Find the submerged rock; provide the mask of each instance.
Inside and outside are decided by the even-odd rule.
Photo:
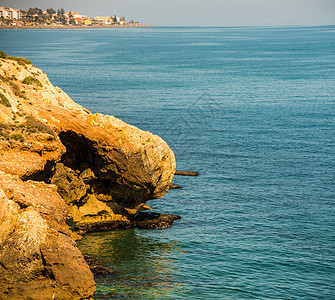
[[[97,259],[90,256],[84,255],[84,258],[88,265],[89,265],[90,269],[94,275],[95,276],[106,276],[113,275],[114,273],[114,271],[104,266],[103,267],[104,260],[100,259]]]

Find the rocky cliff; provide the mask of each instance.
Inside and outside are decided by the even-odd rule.
[[[132,224],[138,212],[151,208],[145,204],[147,200],[161,197],[169,190],[175,170],[175,160],[173,152],[160,137],[127,124],[117,118],[100,114],[94,114],[77,104],[59,88],[52,85],[46,75],[27,60],[8,56],[2,53],[0,61],[0,299],[7,298],[17,299],[25,295],[30,299],[82,299],[92,297],[94,290],[93,276],[73,240],[74,234],[70,229],[74,230],[104,227],[108,224]]]

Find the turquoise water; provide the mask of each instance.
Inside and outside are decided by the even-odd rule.
[[[84,253],[105,259],[107,265],[116,271],[115,275],[97,280],[96,299],[335,299],[335,73],[335,26],[320,27],[150,28],[140,29],[92,30],[0,30],[0,48],[14,55],[27,57],[48,74],[52,83],[59,86],[76,101],[93,111],[113,115],[139,127],[162,136],[176,153],[178,169],[200,171],[200,177],[176,177],[174,182],[183,186],[183,190],[172,190],[161,199],[147,202],[155,211],[182,215],[169,230],[144,230],[134,229],[86,235],[79,245]]]

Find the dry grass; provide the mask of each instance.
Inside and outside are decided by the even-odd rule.
[[[28,115],[26,118],[26,124],[28,131],[32,132],[36,132],[37,131],[47,133],[55,137],[56,135],[54,131],[47,125],[38,120],[33,116],[32,115]]]
[[[21,90],[17,84],[13,82],[9,82],[9,84],[14,94],[18,97],[25,99],[27,99],[25,95],[23,94]]]

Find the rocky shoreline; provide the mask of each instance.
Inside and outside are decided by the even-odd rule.
[[[151,209],[145,201],[162,197],[171,187],[176,165],[173,152],[161,138],[149,132],[145,132],[114,117],[100,114],[94,114],[77,104],[59,88],[52,85],[46,75],[39,69],[34,67],[28,60],[9,56],[1,52],[0,57],[0,299],[90,299],[96,290],[92,270],[83,255],[76,246],[75,240],[88,232],[111,230],[118,228],[166,228],[181,216],[142,212]],[[104,272],[103,267],[94,269]]]

